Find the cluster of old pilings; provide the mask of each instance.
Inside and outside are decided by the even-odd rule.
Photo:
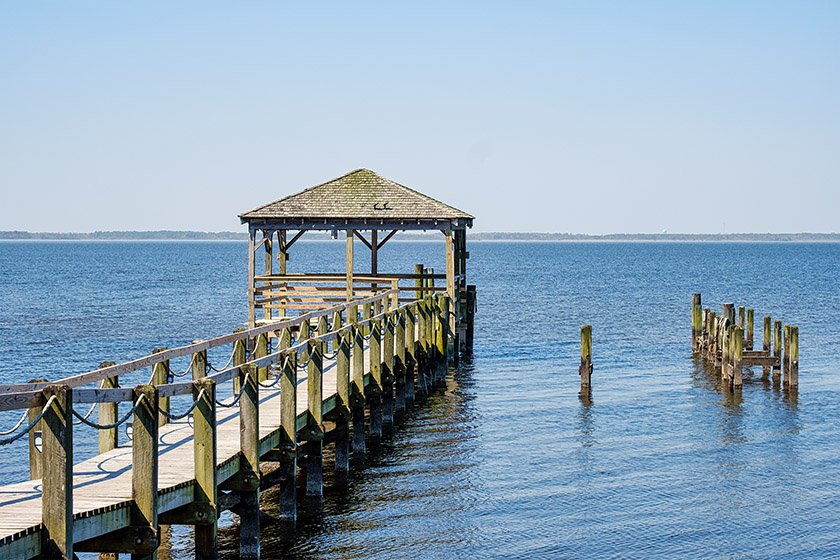
[[[692,350],[718,372],[725,387],[740,388],[743,384],[743,369],[761,366],[765,377],[772,371],[774,376],[781,375],[783,385],[794,390],[798,387],[799,353],[799,332],[797,326],[785,325],[779,320],[774,320],[769,316],[763,316],[763,342],[760,350],[754,348],[754,310],[741,306],[737,308],[737,321],[734,303],[724,303],[721,315],[701,305],[701,294],[696,293],[692,295]]]

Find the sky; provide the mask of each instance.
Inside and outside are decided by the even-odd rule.
[[[0,230],[44,231],[153,230],[245,231],[236,215],[363,166],[477,216],[473,230],[598,233],[840,232],[840,2],[795,1],[363,2],[36,2],[0,1]]]

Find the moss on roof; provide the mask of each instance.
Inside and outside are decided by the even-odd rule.
[[[255,219],[289,219],[318,218],[347,219],[475,219],[471,215],[381,176],[367,169],[358,169],[340,177],[280,199],[239,215],[243,221]]]

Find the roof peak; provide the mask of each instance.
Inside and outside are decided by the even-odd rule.
[[[466,225],[472,226],[473,216],[417,191],[386,178],[367,168],[359,168],[338,177],[290,195],[240,215],[242,222],[274,220],[281,220],[285,223],[289,220],[327,219],[334,220],[462,220]]]

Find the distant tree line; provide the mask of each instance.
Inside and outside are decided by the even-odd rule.
[[[482,232],[469,234],[470,240],[487,241],[682,241],[724,242],[729,241],[756,242],[840,241],[840,234],[834,233],[742,233],[720,234],[680,234],[672,233],[650,234],[609,234],[599,235],[564,233],[516,232]],[[245,241],[249,238],[247,232],[211,232],[161,230],[157,231],[98,231],[90,233],[68,233],[12,231],[0,231],[0,240],[200,240]],[[439,232],[401,232],[395,239],[410,240],[437,240],[442,237]],[[303,239],[314,240],[326,240],[331,238],[328,232],[308,232]]]

